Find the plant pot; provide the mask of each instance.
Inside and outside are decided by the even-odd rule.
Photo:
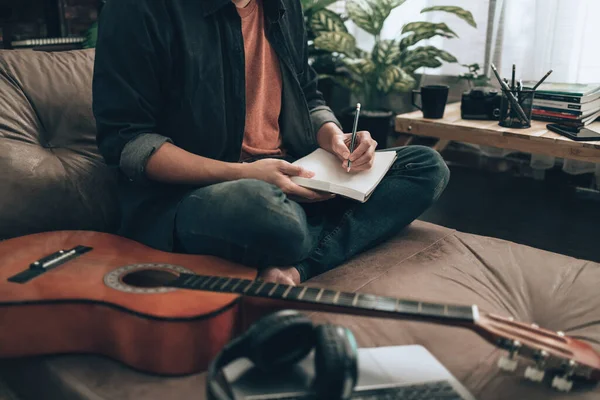
[[[378,144],[377,148],[379,149],[387,147],[387,140],[392,128],[393,116],[394,112],[386,109],[377,109],[371,110],[365,109],[361,109],[357,130],[358,131],[369,131],[372,137]],[[353,128],[355,112],[356,112],[355,106],[343,109],[338,118],[343,128],[345,133],[351,133]]]

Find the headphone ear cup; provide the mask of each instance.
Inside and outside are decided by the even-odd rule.
[[[315,356],[315,372],[314,389],[316,394],[316,398],[320,400],[349,399],[357,380],[358,367],[356,342],[352,332],[348,329],[343,327],[331,325],[320,325],[315,330],[316,335]]]
[[[309,318],[293,310],[282,310],[269,315],[257,321],[247,332],[248,357],[257,368],[268,372],[291,366],[308,355],[314,346],[315,342],[315,335],[313,323]]]

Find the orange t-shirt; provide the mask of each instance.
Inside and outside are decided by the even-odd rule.
[[[263,9],[262,0],[252,0],[245,8],[236,8],[241,18],[245,54],[246,110],[245,129],[241,155],[241,160],[258,155],[281,155],[283,152],[281,148],[281,139],[278,121],[281,109],[282,77],[278,57],[272,48],[265,35]]]

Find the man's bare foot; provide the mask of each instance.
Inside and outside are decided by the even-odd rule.
[[[286,267],[282,268],[278,267],[270,267],[260,272],[258,278],[265,281],[277,283],[282,284],[295,286],[300,284],[300,276],[298,270],[294,267]]]

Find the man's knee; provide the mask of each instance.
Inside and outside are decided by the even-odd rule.
[[[190,193],[183,201],[179,209],[185,210],[188,217],[195,215],[199,216],[205,221],[216,220],[226,224],[230,222],[243,222],[253,220],[263,221],[271,210],[280,208],[285,200],[285,196],[278,187],[260,180],[248,179],[229,181],[197,189]]]
[[[276,186],[260,181],[245,180],[237,194],[241,198],[246,199],[248,204],[245,212],[248,216],[251,234],[261,243],[259,247],[268,249],[278,261],[278,264],[291,264],[296,263],[308,257],[312,245],[305,212],[297,203],[290,201],[284,193]]]
[[[427,160],[426,162],[431,170],[428,175],[430,179],[430,185],[433,201],[435,201],[439,198],[449,182],[450,176],[450,171],[443,157],[435,150],[424,146],[419,150],[423,153],[423,157]]]
[[[268,250],[277,259],[281,259],[281,263],[290,262],[297,262],[307,257],[311,245],[305,213],[300,206],[290,201],[284,193],[276,186],[260,180],[242,179],[199,189],[191,193],[181,204],[179,217],[185,219],[183,225],[204,235],[228,238],[233,242],[244,247]]]
[[[436,201],[441,195],[449,182],[450,176],[450,171],[446,163],[439,152],[429,147],[423,146],[410,146],[403,149],[404,151],[403,158],[406,159],[406,169],[418,170],[417,175],[425,181],[422,189],[426,191],[425,195],[433,201]]]

